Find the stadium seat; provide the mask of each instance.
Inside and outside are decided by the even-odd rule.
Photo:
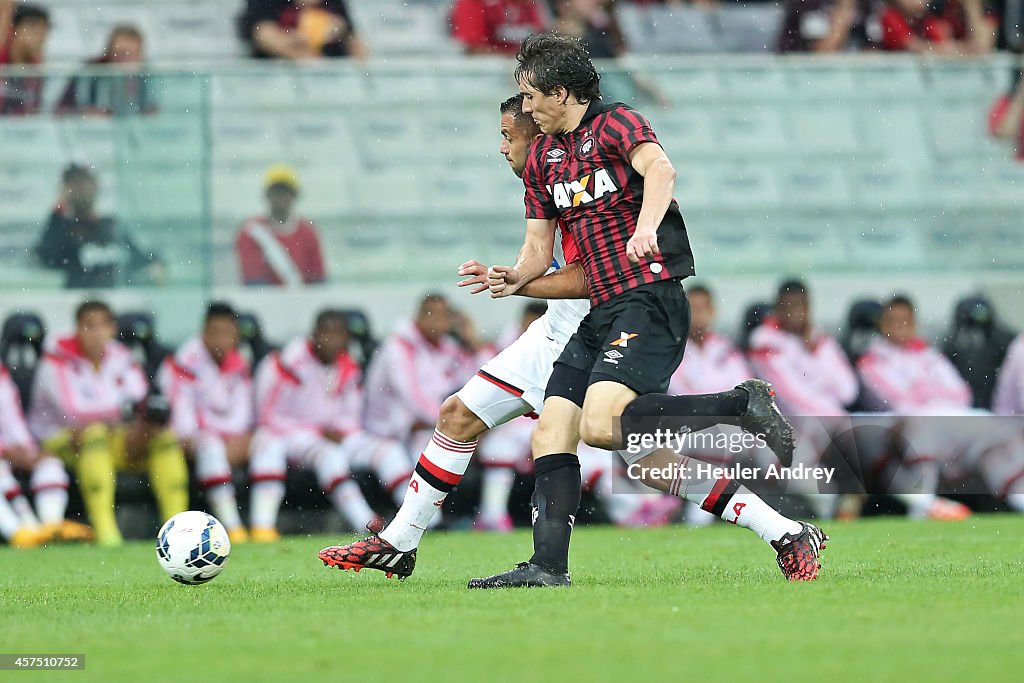
[[[850,246],[849,257],[851,261],[865,267],[881,270],[893,268],[898,270],[919,269],[926,261],[915,215],[864,214],[850,224],[846,230]]]
[[[116,162],[116,120],[109,118],[95,118],[63,117],[58,124],[58,129],[63,138],[64,145],[68,151],[67,156],[74,162],[109,167]]]
[[[254,110],[280,108],[287,108],[296,100],[296,81],[292,72],[284,69],[284,65],[271,64],[258,71],[247,71],[219,73],[212,77],[212,103],[215,110],[229,111],[233,110],[250,112]]]
[[[845,177],[839,168],[822,164],[797,164],[777,167],[777,183],[781,203],[786,206],[802,209],[814,209],[842,213],[841,208],[851,204],[852,196]]]
[[[133,165],[131,173],[121,174],[118,185],[118,217],[123,221],[142,224],[175,219],[199,221],[206,216],[204,183],[208,182],[201,165],[161,165],[146,166]],[[196,230],[202,226],[197,222]]]
[[[791,152],[802,155],[845,156],[853,155],[861,149],[861,142],[855,118],[846,108],[833,104],[800,101],[794,105],[785,107],[783,115],[788,131],[788,138],[791,142]]]
[[[129,312],[117,316],[118,340],[131,350],[142,367],[150,381],[154,381],[158,370],[164,359],[171,353],[171,349],[164,346],[157,340],[156,336],[154,315],[146,312]]]
[[[336,167],[335,173],[344,173],[345,168],[360,165],[360,155],[347,125],[345,116],[331,111],[323,111],[316,113],[295,113],[280,123],[281,142],[288,158],[309,160],[313,162],[330,163]]]
[[[295,83],[297,103],[310,109],[325,108],[331,109],[333,114],[346,115],[350,107],[366,102],[370,97],[369,90],[369,76],[354,68],[319,69],[311,68],[303,70],[297,74]]]
[[[783,155],[790,152],[781,111],[771,106],[763,106],[744,108],[731,106],[712,111],[714,118],[713,128],[715,137],[728,150],[734,150],[744,156],[755,154]]]
[[[351,178],[357,171],[356,160],[340,156],[335,163],[295,161],[295,165],[301,184],[301,193],[298,205],[299,212],[310,217],[315,221],[321,221],[328,218],[336,219],[340,215],[353,212],[355,205],[351,184]]]
[[[424,136],[421,117],[407,117],[397,118],[391,115],[391,111],[374,108],[366,108],[353,113],[348,122],[352,137],[356,141],[366,168],[392,168],[411,167],[423,162],[430,161],[430,149]]]
[[[33,312],[23,312],[10,315],[4,322],[0,336],[0,359],[10,372],[13,380],[18,389],[23,408],[29,406],[32,383],[36,368],[42,356],[42,350],[46,329],[40,316]]]
[[[682,65],[657,73],[656,77],[652,74],[657,86],[674,105],[673,109],[686,110],[699,105],[705,105],[712,100],[717,100],[722,97],[724,90],[717,70],[704,67]],[[664,113],[663,119],[672,116],[672,111]],[[657,114],[653,111],[652,116]]]
[[[243,355],[249,362],[254,372],[261,360],[275,350],[275,346],[268,342],[264,336],[263,329],[258,316],[253,312],[242,312],[238,316],[240,342],[239,349]]]
[[[723,49],[735,52],[775,52],[784,12],[782,5],[756,4],[745,5],[718,5],[712,18],[712,23],[717,25],[721,32],[719,42]]]
[[[353,179],[353,193],[357,210],[366,215],[374,216],[389,215],[418,215],[422,213],[426,198],[423,189],[424,184],[432,174],[425,171],[406,169],[394,169],[390,170],[367,171]]]
[[[978,61],[959,61],[945,62],[940,64],[923,63],[924,78],[932,98],[954,97],[959,99],[967,96],[985,101],[1004,89],[1004,81],[993,82],[992,75],[986,64]]]
[[[846,325],[840,338],[840,343],[851,362],[855,364],[866,351],[871,340],[878,331],[878,325],[882,312],[882,304],[874,299],[858,299],[851,304],[847,314]]]
[[[796,98],[794,102],[804,103],[810,100],[821,100],[834,104],[837,97],[857,95],[859,91],[855,71],[849,65],[842,63],[815,61],[793,62],[786,70],[790,93]]]
[[[863,210],[877,209],[888,210],[904,210],[915,209],[923,204],[923,197],[921,187],[922,182],[919,169],[901,163],[897,164],[850,165],[847,171],[856,205]]]
[[[734,165],[710,167],[702,171],[709,175],[710,195],[716,202],[727,196],[730,207],[760,210],[765,210],[778,206],[780,198],[776,176],[768,166],[751,164],[743,165]]]
[[[355,2],[348,5],[355,26],[375,54],[455,54],[458,50],[447,34],[447,12],[449,3],[432,0],[377,0],[377,2]]]
[[[30,164],[38,166],[41,162],[47,165],[63,165],[66,155],[54,120],[46,115],[22,117],[5,117],[0,130],[0,165],[16,165]]]
[[[261,162],[268,165],[279,159],[283,152],[283,145],[277,117],[273,114],[243,113],[236,111],[215,111],[213,122],[213,144],[212,151],[214,162],[220,164],[247,162]]]
[[[769,61],[755,65],[730,65],[719,68],[721,78],[725,86],[725,90],[733,100],[752,102],[751,109],[755,109],[768,101],[788,100],[789,86],[784,71],[773,67]]]
[[[941,348],[970,386],[973,394],[975,407],[990,408],[999,370],[1005,360],[1009,347],[1017,335],[1000,321],[991,302],[985,296],[973,295],[962,299],[956,303],[948,332]]]
[[[245,54],[245,46],[237,36],[236,23],[238,4],[222,0],[211,2],[207,0],[176,0],[172,2],[161,3],[152,8],[152,23],[160,39],[151,51],[154,58],[184,63],[240,57]]]
[[[642,46],[632,46],[639,53],[667,54],[721,51],[722,47],[719,41],[719,34],[713,27],[708,10],[696,7],[654,7],[649,10],[652,30],[649,44]]]
[[[770,302],[764,301],[760,301],[749,305],[744,314],[741,323],[739,333],[737,338],[740,348],[747,352],[750,348],[750,338],[752,334],[764,321],[772,312],[773,306]]]
[[[47,7],[50,15],[50,27],[47,39],[46,53],[47,59],[50,63],[69,64],[78,63],[91,56],[86,46],[85,37],[79,16],[78,8],[71,6]]]
[[[669,114],[659,112],[650,117],[653,128],[657,131],[660,141],[671,158],[693,159],[716,158],[723,154],[730,146],[728,142],[715,135],[716,125],[714,114],[706,107],[696,106],[686,103],[680,103],[678,108]]]
[[[627,3],[618,2],[614,6],[615,16],[627,45],[632,52],[640,54],[652,51],[654,29],[648,8]]]
[[[855,71],[857,90],[863,98],[885,98],[912,101],[925,98],[925,87],[921,69],[917,61],[909,58],[890,57],[889,59],[859,64]]]
[[[43,223],[56,204],[60,179],[60,169],[50,169],[54,172],[43,173],[40,169],[24,166],[0,168],[0,205],[3,209],[0,219],[5,224],[17,226],[36,234],[41,231]]]
[[[120,125],[119,132],[123,133],[123,144],[118,150],[121,159],[130,164],[139,163],[163,163],[175,165],[183,165],[190,164],[197,168],[201,167],[208,153],[206,149],[201,119],[191,115],[163,114],[119,119]]]
[[[856,265],[849,262],[846,229],[847,224],[846,217],[834,205],[816,214],[808,215],[804,213],[793,214],[787,213],[772,221],[771,248],[775,249],[776,258],[792,271],[797,272]]]

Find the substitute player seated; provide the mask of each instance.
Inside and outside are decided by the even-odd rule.
[[[175,433],[195,460],[196,473],[214,513],[227,529],[232,543],[245,542],[249,537],[239,515],[231,469],[247,462],[253,418],[253,398],[249,364],[238,350],[239,337],[238,316],[234,309],[223,303],[211,303],[207,309],[202,334],[185,342],[174,355],[165,361],[158,374],[160,389],[171,403],[171,424]]]
[[[116,469],[147,470],[162,521],[188,508],[187,471],[181,446],[160,415],[147,410],[148,385],[144,374],[127,348],[115,341],[116,323],[109,305],[99,301],[87,301],[76,309],[76,334],[50,340],[36,374],[29,415],[29,426],[45,452],[58,456],[76,473],[88,515],[99,544],[109,546],[121,545],[122,539],[115,515]]]
[[[385,487],[405,494],[397,487],[411,476],[410,458],[400,442],[368,434],[361,429],[363,396],[360,386],[361,374],[358,366],[348,353],[349,334],[345,314],[328,309],[317,316],[311,335],[293,340],[282,351],[273,353],[262,362],[256,373],[257,428],[253,440],[250,463],[251,497],[251,537],[254,542],[271,542],[280,539],[276,527],[278,513],[285,491],[285,474],[287,465],[309,467],[315,472],[320,487],[353,529],[360,529],[377,519],[356,482],[350,478],[350,467],[373,471]]]

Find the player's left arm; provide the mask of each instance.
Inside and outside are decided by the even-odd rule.
[[[589,289],[584,269],[579,262],[574,262],[530,282],[518,289],[514,294],[539,299],[589,299]]]
[[[661,146],[653,142],[643,142],[632,149],[630,153],[630,164],[644,179],[643,198],[635,232],[627,244],[627,258],[635,263],[660,253],[657,238],[657,231],[668,210],[672,200],[676,175],[674,167]]]

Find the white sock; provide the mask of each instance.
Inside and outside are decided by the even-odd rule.
[[[18,495],[10,501],[12,508],[21,520],[22,525],[34,528],[39,526],[40,523],[34,512],[30,503],[24,495]]]
[[[932,493],[896,493],[891,496],[904,504],[907,509],[907,517],[919,519],[927,517],[929,511],[937,496]]]
[[[0,533],[7,539],[11,539],[17,531],[21,528],[22,524],[18,516],[12,508],[9,502],[4,496],[0,495]]]
[[[686,502],[684,513],[684,521],[687,526],[696,528],[700,528],[708,526],[714,523],[717,518],[712,514],[704,510],[698,505],[692,502]]]
[[[704,510],[717,516],[723,520],[751,530],[766,542],[776,541],[788,533],[799,533],[802,528],[799,522],[788,519],[772,508],[754,493],[734,480],[726,478],[714,479],[677,478],[673,483],[670,493],[677,495],[700,506]]]
[[[479,513],[480,518],[487,521],[496,521],[508,515],[508,502],[514,482],[515,474],[513,467],[495,466],[483,468],[483,472]]]
[[[377,517],[366,501],[364,496],[358,484],[349,478],[334,485],[329,495],[333,504],[354,530],[361,530]]]
[[[477,441],[465,442],[454,441],[436,430],[420,457],[409,485],[406,489],[403,503],[395,518],[379,536],[400,551],[408,551],[417,547],[423,534],[439,510],[447,494],[454,489],[464,474],[477,445]]]
[[[48,487],[34,492],[34,499],[36,511],[39,519],[43,524],[56,524],[64,520],[68,502],[68,493],[66,487]]]
[[[233,484],[219,484],[206,489],[206,496],[214,515],[224,526],[228,530],[238,529],[243,526],[239,513]]]
[[[257,480],[251,485],[250,502],[250,522],[252,527],[271,529],[276,528],[279,510],[285,494],[285,481],[278,479],[269,479]]]

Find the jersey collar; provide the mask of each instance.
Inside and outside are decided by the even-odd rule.
[[[604,103],[599,99],[593,99],[588,105],[588,107],[578,126],[573,130],[565,135],[571,135],[577,132],[606,109]]]

